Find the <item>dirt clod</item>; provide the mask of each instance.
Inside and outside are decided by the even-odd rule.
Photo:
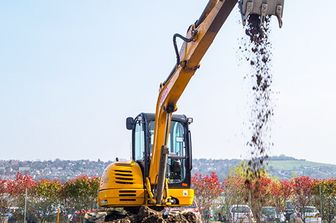
[[[197,216],[195,213],[191,212],[186,211],[188,212],[183,212],[182,214],[187,220],[187,222],[194,223],[200,223],[201,221],[200,217],[199,219],[200,216]]]
[[[146,223],[157,223],[155,222],[161,223],[165,222],[162,216],[162,213],[151,209],[145,206],[142,206],[139,211],[139,213],[135,216],[135,220],[136,218],[137,222]]]

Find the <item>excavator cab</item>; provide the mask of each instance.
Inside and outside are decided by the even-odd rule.
[[[282,25],[282,18],[283,14],[284,0],[240,0],[239,3],[240,13],[241,11],[243,25],[245,25],[248,18],[251,14],[256,14],[261,16],[261,21],[263,21],[266,16],[270,16],[275,15],[278,19],[279,26],[281,29]]]
[[[141,113],[135,118],[130,117],[126,119],[126,128],[132,132],[132,161],[118,161],[109,165],[104,171],[101,180],[98,195],[98,204],[102,207],[137,207],[143,205],[154,206],[155,204],[151,197],[151,191],[157,191],[156,185],[147,184],[150,167],[150,163],[152,156],[154,137],[155,114],[151,113]],[[191,136],[189,125],[192,121],[184,115],[177,115],[173,114],[168,140],[168,144],[169,152],[166,169],[167,189],[164,196],[169,197],[169,204],[164,204],[168,206],[189,206],[193,203],[194,192],[191,188],[191,171],[192,167]],[[152,190],[146,186],[152,186]]]
[[[190,187],[191,181],[192,158],[191,157],[191,134],[189,130],[189,125],[192,119],[188,118],[183,115],[173,115],[168,138],[168,143],[169,153],[167,163],[167,168],[166,177],[168,181],[168,188],[173,189],[181,188],[181,189]],[[126,121],[126,125],[127,129],[132,130],[132,160],[136,161],[141,167],[145,181],[145,176],[149,176],[150,158],[151,160],[154,138],[155,115],[148,113],[142,113],[134,119],[129,117]]]

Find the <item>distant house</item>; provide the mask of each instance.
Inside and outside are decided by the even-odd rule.
[[[19,167],[19,172],[24,174],[28,174],[30,171],[30,167]]]

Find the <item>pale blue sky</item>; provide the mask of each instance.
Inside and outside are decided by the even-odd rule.
[[[125,128],[125,118],[143,112],[154,112],[159,84],[166,78],[175,62],[175,57],[172,44],[172,35],[177,32],[184,34],[187,27],[198,18],[207,0],[138,1],[90,0],[52,0],[10,1],[0,0],[0,159],[93,159],[111,160],[116,157],[130,158],[130,133]],[[285,0],[284,27],[278,30],[276,20],[272,21],[273,62],[275,115],[272,124],[272,137],[275,144],[270,155],[284,154],[315,161],[335,163],[336,89],[335,55],[336,49],[335,34],[336,2],[331,0],[320,2],[309,0]],[[178,105],[179,112],[195,118],[192,125],[194,156],[210,158],[235,158],[246,157],[245,143],[248,139],[249,101],[249,81],[243,79],[248,68],[239,62],[238,43],[243,34],[239,13],[235,10],[222,28]]]

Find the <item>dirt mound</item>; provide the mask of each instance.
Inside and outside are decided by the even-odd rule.
[[[142,206],[139,211],[139,213],[135,216],[136,222],[143,223],[161,223],[165,222],[162,216],[162,213],[151,209],[145,206]]]
[[[182,210],[180,211],[173,211],[169,213],[165,220],[168,223],[178,222],[179,223],[201,223],[201,217],[199,213],[195,213],[191,211],[186,210]]]
[[[98,223],[104,222],[113,223],[176,223],[201,223],[201,217],[196,214],[192,212],[183,210],[184,211],[177,211],[171,212],[167,215],[163,215],[163,212],[156,211],[145,206],[141,206],[138,213],[132,213],[124,211],[110,211],[104,219],[87,219],[87,222]]]
[[[184,223],[188,223],[189,221],[182,215],[169,215],[167,219],[166,218],[166,222],[175,222]]]
[[[195,212],[186,211],[181,213],[185,218],[188,221],[186,222],[199,223],[201,222],[201,216],[194,213]]]

